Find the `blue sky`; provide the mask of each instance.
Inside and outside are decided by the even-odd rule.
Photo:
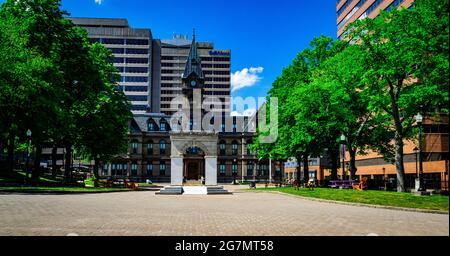
[[[336,38],[336,0],[238,0],[165,0],[161,1],[127,0],[62,0],[62,8],[69,12],[76,17],[103,17],[126,18],[132,27],[141,28],[151,28],[154,38],[170,39],[174,33],[192,35],[192,29],[196,28],[198,40],[203,41],[214,42],[217,49],[230,49],[232,53],[232,71],[234,79],[234,85],[249,86],[233,91],[232,96],[250,97],[265,97],[276,77],[280,75],[283,68],[289,65],[298,52],[307,47],[312,38],[323,34]]]

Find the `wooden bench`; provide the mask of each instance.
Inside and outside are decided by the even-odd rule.
[[[334,188],[341,188],[348,189],[353,187],[354,181],[352,180],[331,180],[330,183],[329,187]]]

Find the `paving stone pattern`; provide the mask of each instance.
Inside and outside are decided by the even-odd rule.
[[[86,236],[133,236],[169,236],[173,235],[188,236],[318,236],[365,236],[369,235],[390,236],[449,236],[449,215],[412,212],[335,204],[308,200],[277,194],[234,191],[234,195],[200,196],[158,196],[153,192],[137,192],[75,195],[0,195],[0,235],[28,236],[32,235],[59,236],[75,235]]]

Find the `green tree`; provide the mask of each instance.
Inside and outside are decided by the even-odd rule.
[[[269,97],[274,97],[278,98],[279,104],[279,120],[278,124],[279,136],[276,142],[262,147],[259,138],[255,142],[255,149],[257,149],[258,155],[267,156],[267,155],[278,156],[283,159],[286,159],[293,156],[297,158],[299,165],[297,172],[297,177],[300,177],[300,163],[303,162],[305,180],[309,178],[308,161],[309,155],[317,155],[322,148],[322,144],[326,144],[331,148],[335,155],[334,145],[330,144],[336,137],[321,144],[317,144],[315,140],[317,135],[312,133],[298,122],[306,122],[306,119],[300,120],[298,114],[306,104],[297,97],[299,91],[308,86],[312,81],[314,72],[328,59],[344,49],[347,43],[340,41],[334,41],[328,37],[322,36],[312,40],[310,47],[299,53],[290,66],[284,69],[280,77],[277,78],[269,92]]]
[[[415,114],[438,108],[448,111],[444,106],[448,101],[448,1],[440,1],[418,0],[413,9],[394,10],[383,13],[375,19],[365,19],[354,23],[349,29],[350,40],[359,44],[362,50],[363,57],[368,65],[364,75],[366,87],[364,92],[369,100],[368,109],[382,118],[390,121],[382,124],[387,132],[394,131],[395,162],[397,173],[397,191],[402,192],[407,191],[405,185],[403,155],[404,140],[410,138],[414,135],[412,128]]]
[[[114,156],[127,152],[128,130],[128,123],[131,118],[130,106],[127,99],[123,93],[117,90],[117,82],[120,76],[118,75],[117,70],[109,61],[112,57],[111,52],[99,44],[94,44],[91,48],[91,54],[94,66],[98,69],[97,84],[102,86],[102,90],[92,99],[96,104],[94,110],[88,109],[82,114],[83,124],[80,130],[79,145],[86,157],[95,160],[95,168],[94,173],[96,177],[99,177],[98,168],[99,161],[110,161]]]

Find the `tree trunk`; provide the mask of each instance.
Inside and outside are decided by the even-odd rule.
[[[34,167],[32,171],[32,176],[31,178],[33,186],[37,186],[39,185],[40,171],[40,165],[42,153],[42,146],[40,142],[36,143],[36,149],[35,156]]]
[[[57,149],[58,149],[56,145],[53,145],[52,152],[52,179],[54,180],[56,179],[57,171]]]
[[[95,161],[94,166],[94,174],[97,179],[99,176],[99,168],[98,163],[99,165],[99,160],[98,158],[94,158],[94,163]]]
[[[391,103],[392,115],[394,121],[395,127],[395,160],[396,169],[397,177],[397,192],[406,192],[405,181],[404,182],[405,175],[403,153],[403,149],[404,145],[403,140],[403,129],[398,104],[400,88],[403,83],[403,80],[399,80],[400,85],[396,92],[393,84],[389,81],[389,94],[391,99]]]
[[[307,153],[306,152],[303,156],[303,165],[304,171],[303,169],[304,175],[304,179],[303,179],[306,184],[309,180],[309,154]]]
[[[72,181],[72,165],[71,167],[72,161],[72,147],[73,146],[70,145],[66,146],[65,163],[65,179],[66,183],[71,183]]]
[[[334,148],[330,148],[329,151],[331,162],[331,180],[337,180],[338,178],[338,158],[339,152]]]
[[[353,149],[355,148],[349,146],[350,164],[349,162],[350,176],[350,180],[354,179],[356,176],[357,169],[356,164],[356,149]]]
[[[397,176],[397,191],[400,192],[406,192],[406,189],[404,179],[405,173],[404,169],[403,148],[404,147],[403,138],[398,132],[396,132],[395,137],[395,161]]]
[[[8,146],[7,151],[8,149],[7,164],[7,174],[12,174],[14,170],[15,164],[15,157],[14,153],[15,147],[15,133],[11,131],[9,135],[9,139]]]
[[[297,179],[296,179],[299,185],[301,182],[301,159],[302,159],[301,157],[297,157]]]

